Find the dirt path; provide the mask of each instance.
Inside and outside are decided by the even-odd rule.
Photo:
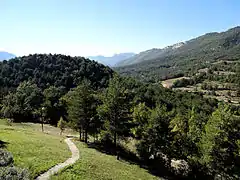
[[[75,163],[79,158],[79,151],[75,144],[71,141],[71,138],[68,138],[64,140],[67,144],[72,153],[72,157],[66,160],[65,162],[58,164],[50,169],[46,172],[37,177],[36,180],[47,180],[51,177],[50,176],[56,173],[63,168],[67,166]]]

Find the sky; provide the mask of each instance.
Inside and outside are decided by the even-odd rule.
[[[74,56],[88,56],[101,55],[110,56],[116,53],[129,52],[138,52],[153,48],[161,48],[178,42],[185,41],[204,34],[208,32],[220,32],[236,26],[240,25],[240,0],[0,0],[0,49],[21,56],[36,53],[57,53],[66,54]]]

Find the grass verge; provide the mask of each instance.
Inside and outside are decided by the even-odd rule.
[[[67,180],[65,179],[72,180],[78,179],[85,180],[147,180],[145,179],[152,180],[156,180],[160,178],[158,178],[148,173],[147,170],[141,168],[137,165],[129,164],[128,162],[116,160],[116,157],[102,153],[94,149],[88,147],[84,143],[80,142],[75,142],[80,152],[80,159],[73,165],[67,167],[51,178],[51,180]]]
[[[31,125],[26,125],[28,126],[18,124],[14,124],[10,126],[5,125],[3,120],[0,120],[0,139],[4,144],[5,148],[13,154],[14,158],[14,163],[16,166],[28,169],[30,173],[32,179],[43,172],[48,170],[51,167],[55,165],[64,161],[72,155],[68,148],[62,137],[55,135],[47,134],[36,130],[36,128],[32,128]]]

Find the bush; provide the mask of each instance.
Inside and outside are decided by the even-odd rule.
[[[29,179],[29,175],[27,171],[28,170],[18,168],[13,166],[13,158],[12,154],[2,149],[0,149],[0,179],[3,180],[27,180]]]
[[[21,169],[16,167],[0,167],[0,179],[3,180],[29,180],[29,176],[27,171],[25,169]]]
[[[106,131],[101,131],[100,136],[100,142],[104,144],[112,144],[112,140],[113,142],[111,134]]]
[[[4,150],[0,149],[0,167],[4,166],[8,166],[13,164],[13,158],[12,154]]]
[[[171,162],[171,166],[173,173],[177,176],[186,177],[188,176],[190,172],[190,168],[188,163],[184,160],[176,160],[172,159]]]

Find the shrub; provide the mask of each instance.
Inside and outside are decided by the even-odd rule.
[[[177,176],[187,177],[188,176],[190,172],[190,168],[188,163],[184,160],[176,160],[172,159],[171,162],[171,166],[173,173]]]
[[[0,167],[0,174],[1,180],[29,180],[29,176],[27,171],[25,169],[21,169],[16,167]]]
[[[67,124],[63,119],[61,116],[60,120],[59,120],[57,125],[60,130],[60,135],[62,135],[62,134],[65,129]]]
[[[29,180],[29,175],[27,171],[27,170],[19,168],[13,166],[13,158],[12,154],[2,149],[0,149],[0,179],[3,180]]]
[[[4,150],[0,149],[0,167],[4,166],[8,166],[13,164],[13,158],[12,154]]]
[[[112,144],[112,139],[111,134],[106,131],[101,131],[100,136],[100,142],[104,144]]]

